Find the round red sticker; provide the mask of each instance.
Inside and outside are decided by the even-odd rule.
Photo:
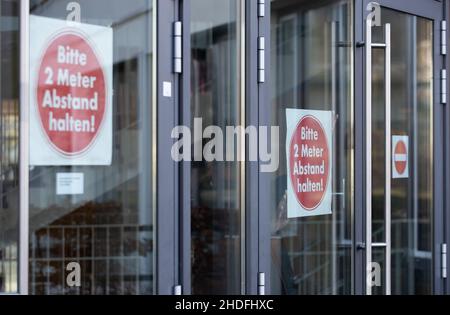
[[[43,53],[41,63],[38,70],[36,94],[38,110],[43,130],[52,146],[59,152],[65,155],[71,156],[83,153],[91,146],[98,134],[105,115],[107,104],[106,78],[101,63],[88,39],[84,35],[73,32],[65,32],[52,38]]]
[[[407,163],[407,149],[406,145],[404,141],[399,141],[396,145],[394,151],[394,162],[396,170],[399,175],[403,175],[406,169]]]
[[[296,128],[290,142],[290,180],[297,200],[304,209],[308,211],[313,211],[321,204],[326,194],[329,179],[330,165],[329,147],[326,133],[320,121],[313,116],[306,116],[301,119]]]

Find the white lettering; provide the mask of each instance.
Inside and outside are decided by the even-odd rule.
[[[71,74],[68,69],[58,69],[58,71],[57,84],[61,86],[77,87],[88,88],[94,88],[94,85],[97,78],[94,76],[87,76],[83,75],[79,72],[75,74]]]
[[[44,96],[42,106],[44,108],[68,109],[75,110],[87,110],[98,111],[98,94],[96,91],[93,98],[77,97],[73,97],[70,93],[65,96],[60,96],[55,88],[51,91],[46,89]]]
[[[313,141],[317,141],[319,137],[319,135],[318,131],[316,131],[307,127],[302,127],[301,130],[301,140]]]
[[[73,49],[69,46],[64,47],[64,46],[59,45],[58,47],[57,62],[60,64],[80,65],[85,66],[87,63],[87,56],[85,53],[81,53],[78,49]]]
[[[324,161],[319,165],[312,165],[308,163],[308,164],[303,165],[301,160],[297,161],[294,165],[293,175],[324,175],[325,173],[325,161]]]
[[[302,152],[301,156],[303,157],[307,157],[312,158],[316,157],[320,158],[323,157],[324,149],[322,148],[318,148],[314,146],[310,147],[308,145],[302,144]]]
[[[297,179],[297,192],[300,193],[320,192],[324,192],[324,188],[323,179],[320,180],[320,182],[312,182],[308,177],[305,182],[300,182],[300,179]]]
[[[65,132],[72,132],[95,133],[95,127],[94,129],[95,122],[95,118],[93,115],[90,120],[82,120],[76,119],[68,113],[65,114],[64,118],[60,119],[54,118],[53,112],[49,112],[49,125],[48,127],[50,131]]]

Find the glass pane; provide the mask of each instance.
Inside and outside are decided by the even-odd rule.
[[[241,200],[241,189],[244,184],[241,178],[241,163],[236,161],[232,162],[214,161],[210,162],[194,156],[192,165],[191,178],[192,244],[192,294],[241,294],[241,248],[242,240],[241,227],[243,210]],[[229,126],[241,126],[241,111],[244,104],[242,100],[242,84],[244,79],[241,75],[242,66],[241,57],[244,53],[241,43],[242,6],[243,0],[191,0],[191,7],[191,101],[192,125],[201,118],[203,127],[217,126],[224,130]],[[224,150],[224,157],[228,152]]]
[[[373,148],[372,153],[373,157],[372,162],[373,163],[372,174],[372,242],[385,242],[386,238],[385,223],[385,183],[386,181],[385,170],[385,103],[384,99],[385,87],[385,71],[384,66],[385,54],[383,49],[373,49],[372,66],[372,75],[373,79],[372,86],[373,99],[372,126],[373,130],[372,141]],[[380,38],[374,39],[374,42],[384,42],[384,35]]]
[[[288,132],[287,109],[296,109],[295,113],[317,111],[313,115],[329,115],[331,119],[327,127],[330,131],[330,138],[333,148],[330,157],[332,166],[330,200],[331,214],[323,215],[316,215],[293,217],[288,214],[292,204],[287,201],[289,197],[287,158],[282,153],[279,170],[273,174],[271,186],[272,230],[272,259],[271,286],[273,294],[352,294],[353,210],[353,66],[353,10],[352,1],[310,1],[306,3],[287,0],[273,0],[271,4],[272,62],[271,60],[272,82],[272,125],[280,126],[280,152],[286,152],[286,139]],[[300,206],[295,204],[296,209]]]
[[[30,65],[32,95],[30,120],[31,126],[41,119],[38,132],[31,134],[31,141],[40,141],[40,136],[47,140],[39,153],[32,145],[30,151],[30,250],[29,281],[31,294],[152,294],[154,284],[153,251],[154,245],[152,183],[152,120],[153,7],[151,0],[92,0],[78,1],[81,8],[81,23],[66,22],[66,18],[77,17],[77,7],[67,9],[68,1],[31,0],[30,5],[31,40]],[[80,268],[70,267],[70,263],[77,263]],[[79,285],[74,281],[79,273]]]
[[[19,1],[9,0],[0,0],[0,189],[1,193],[0,204],[0,293],[15,293],[18,289],[18,254],[18,229],[19,205],[19,99]]]
[[[391,198],[392,206],[392,294],[429,294],[433,292],[432,284],[433,266],[432,262],[433,246],[433,185],[434,177],[433,154],[433,21],[388,9],[382,9],[382,23],[391,23],[392,33],[392,102],[393,165],[392,192]],[[384,168],[384,57],[382,53],[374,56],[374,64],[373,125],[374,146],[373,150],[374,188],[373,193],[374,215],[379,220],[374,222],[374,239],[380,241],[384,240],[384,174],[375,172]],[[383,42],[383,30],[379,27],[374,27],[374,40]],[[402,140],[407,146],[407,156],[400,150],[396,139]]]

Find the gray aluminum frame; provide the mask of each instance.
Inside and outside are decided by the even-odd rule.
[[[444,191],[446,196],[450,196],[450,147],[449,143],[450,139],[450,111],[447,104],[444,109],[445,113],[444,122],[444,140],[445,162],[444,174],[445,178],[445,186]],[[447,277],[444,284],[442,291],[445,294],[450,294],[450,278],[448,275],[448,271],[450,259],[449,247],[450,243],[450,201],[446,197],[444,200],[444,218],[443,222],[444,236],[445,243],[447,244],[447,253],[444,257],[447,262]],[[443,10],[444,20],[446,20],[447,28],[446,34],[447,38],[447,54],[444,59],[443,64],[443,68],[447,68],[450,63],[450,52],[448,48],[449,36],[450,34],[448,30],[449,26],[450,12],[450,5],[449,1],[443,1]],[[447,96],[450,89],[450,80],[447,80]]]
[[[271,282],[271,221],[270,196],[271,186],[270,184],[272,176],[270,173],[260,173],[258,180],[258,195],[259,207],[258,228],[259,250],[258,255],[259,261],[258,270],[266,275],[265,280],[265,288],[266,294],[270,294]],[[272,78],[270,66],[266,66],[265,74],[266,78],[266,83],[259,85],[258,92],[258,99],[255,105],[259,108],[258,115],[259,124],[263,126],[271,126],[272,124],[270,112],[271,104],[270,78]],[[259,20],[259,30],[260,36],[264,36],[266,44],[265,51],[266,65],[270,65],[271,53],[271,1],[265,0],[265,17]],[[256,51],[254,46],[251,51]],[[267,137],[271,137],[270,132]]]
[[[157,4],[156,36],[157,40],[156,49],[157,53],[156,72],[156,89],[154,95],[156,95],[156,128],[154,132],[157,138],[156,145],[154,144],[156,160],[153,165],[157,165],[156,184],[155,190],[156,206],[155,210],[156,214],[156,253],[156,263],[154,270],[156,277],[156,294],[170,295],[175,293],[175,287],[180,284],[179,260],[179,248],[178,209],[180,209],[179,200],[178,166],[171,157],[171,149],[173,142],[171,131],[178,123],[178,75],[173,72],[173,23],[178,18],[176,13],[178,8],[178,1],[154,0]],[[163,82],[172,82],[172,97],[164,97],[163,92]]]

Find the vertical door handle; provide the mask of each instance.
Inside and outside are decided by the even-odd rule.
[[[372,249],[375,247],[385,247],[385,292],[387,295],[391,294],[391,184],[392,162],[391,158],[392,154],[391,115],[391,25],[387,23],[384,27],[384,31],[385,43],[373,43],[372,38],[372,19],[366,19],[366,47],[365,52],[366,72],[365,79],[366,89],[365,102],[366,104],[365,109],[366,113],[365,118],[366,129],[365,134],[365,141],[366,163],[365,167],[366,221],[366,270],[367,274],[366,283],[366,295],[372,295],[372,284],[370,280],[372,269]],[[372,240],[372,49],[384,49],[385,53],[385,136],[385,202],[384,206],[385,212],[385,237],[386,239],[384,243],[373,243]]]
[[[385,263],[385,274],[386,278],[385,283],[386,294],[391,295],[391,190],[392,168],[392,146],[391,115],[391,38],[391,25],[386,23],[385,28],[385,146],[386,144],[385,153],[385,232],[386,236]]]
[[[365,61],[366,65],[365,74],[365,93],[365,123],[366,127],[365,132],[365,190],[366,226],[366,247],[365,245],[366,253],[366,295],[372,295],[372,287],[370,279],[370,273],[372,269],[372,20],[367,17],[366,22],[365,42],[366,40],[365,51]]]

